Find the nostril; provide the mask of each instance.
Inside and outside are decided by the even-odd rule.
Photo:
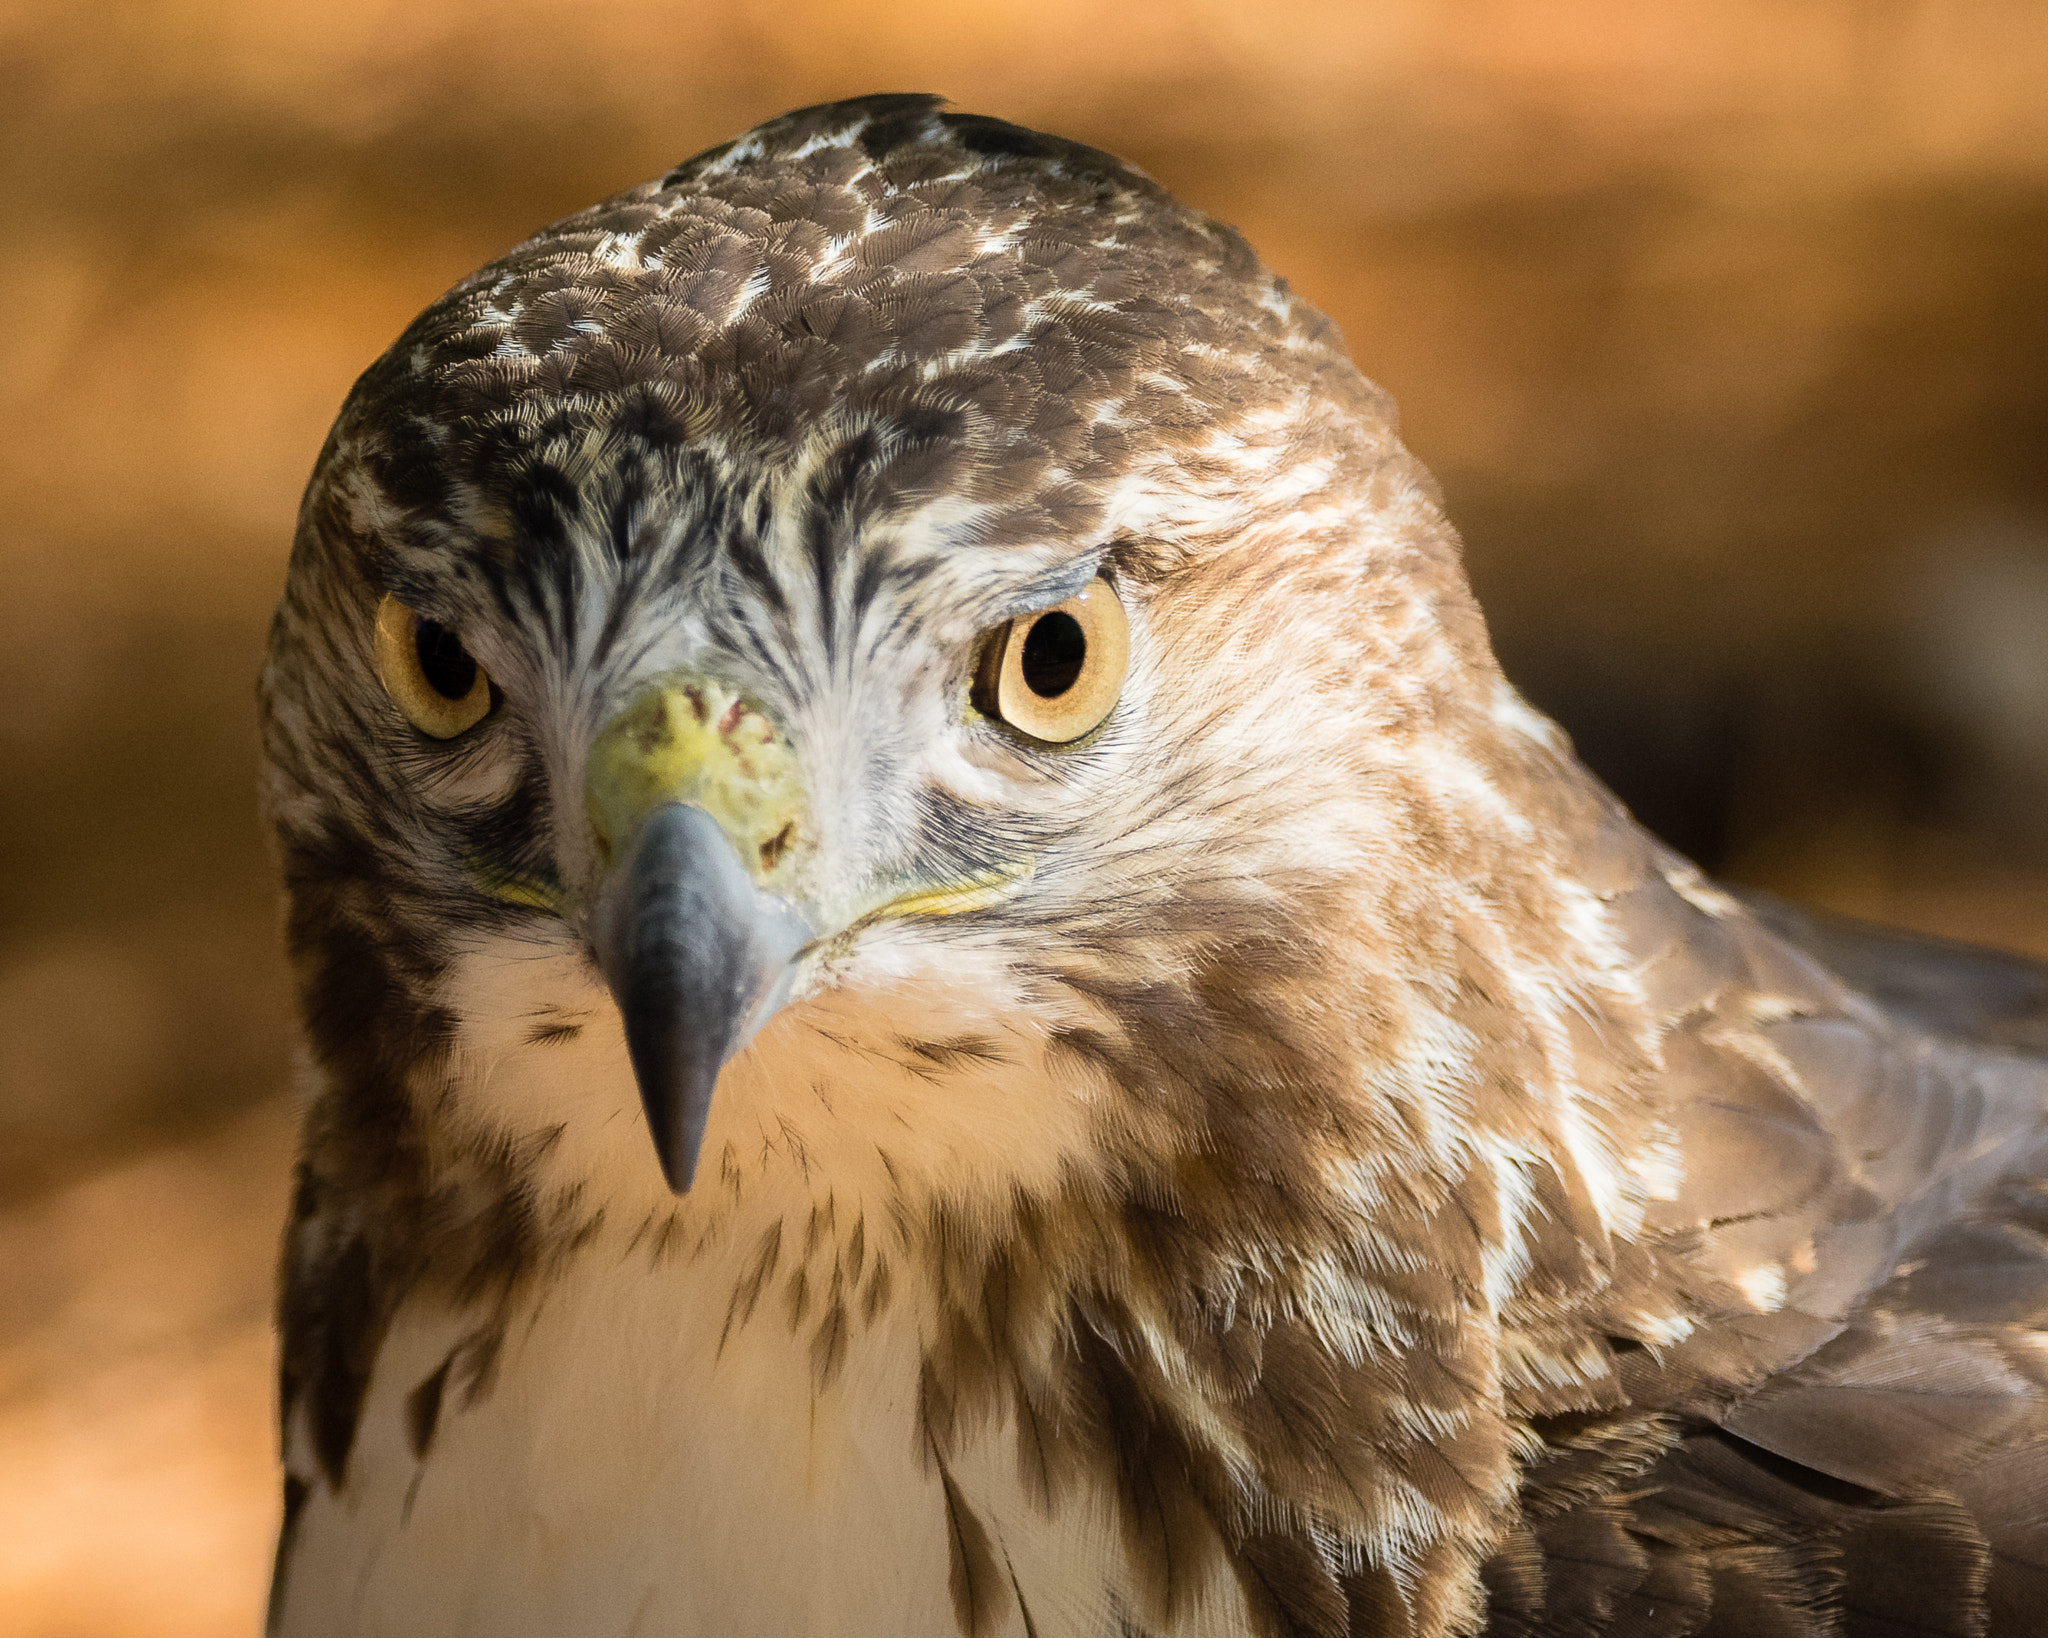
[[[760,845],[759,855],[763,871],[773,871],[795,838],[795,821],[790,821]]]

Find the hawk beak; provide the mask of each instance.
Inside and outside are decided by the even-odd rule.
[[[787,997],[795,972],[789,960],[811,936],[811,929],[792,908],[755,888],[725,832],[701,807],[669,802],[648,815],[599,899],[594,929],[599,964],[621,1013],[629,1054],[664,1177],[679,1196],[691,1187],[717,1079],[723,1067]]]
[[[740,849],[759,831],[785,838],[795,825],[790,755],[755,711],[720,700],[716,685],[691,682],[654,689],[613,721],[594,743],[586,783],[587,804],[600,854],[610,866],[597,888],[588,925],[597,961],[621,1014],[629,1055],[664,1177],[678,1196],[691,1187],[720,1070],[787,998],[796,976],[792,959],[814,934],[804,917],[760,878],[781,875],[782,847],[752,847],[753,869]]]

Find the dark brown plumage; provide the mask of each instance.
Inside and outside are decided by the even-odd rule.
[[[281,1632],[1196,1633],[1821,1638],[1887,1632],[2030,1635],[2048,1548],[2047,978],[2022,963],[1838,925],[1725,894],[1643,834],[1498,675],[1432,486],[1333,333],[1238,240],[1103,154],[903,97],[794,113],[536,237],[437,302],[357,385],[310,486],[266,683],[271,808],[282,836],[311,1062],[306,1146],[281,1295],[288,1504],[273,1625]],[[1129,654],[1070,740],[1034,738],[975,684],[1010,632],[1108,598]],[[473,717],[447,718],[408,673],[406,634],[488,674]]]

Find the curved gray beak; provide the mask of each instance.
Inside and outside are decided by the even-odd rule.
[[[674,1193],[685,1194],[693,1180],[716,1082],[723,1067],[786,999],[795,976],[791,959],[812,936],[812,929],[786,901],[758,890],[720,825],[699,806],[667,801],[648,812],[600,893],[592,925],[598,962],[623,1018],[628,1050],[664,1176]]]

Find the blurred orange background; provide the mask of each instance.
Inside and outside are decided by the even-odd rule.
[[[289,1034],[271,869],[253,812],[253,679],[302,480],[351,378],[445,285],[534,228],[787,107],[875,90],[920,89],[1122,153],[1249,238],[1344,329],[1362,366],[1402,402],[1407,440],[1442,477],[1506,664],[1650,823],[1724,873],[1841,908],[2048,953],[2048,10],[2036,0],[1263,0],[661,4],[648,0],[90,0],[0,4],[0,585],[0,1077],[0,1629],[28,1638],[195,1638],[257,1629],[274,1516],[267,1303],[290,1154]]]

